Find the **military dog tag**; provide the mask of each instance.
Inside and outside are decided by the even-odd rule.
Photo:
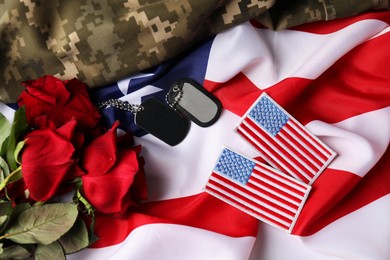
[[[182,80],[175,82],[170,89],[166,97],[167,101],[170,105],[172,107],[182,113],[186,116],[191,120],[200,126],[205,127],[209,126],[216,122],[219,117],[221,112],[222,106],[219,100],[215,97],[205,90],[203,86],[191,79],[182,79]]]
[[[150,98],[141,103],[140,108],[141,108],[135,115],[134,120],[137,125],[141,128],[158,138],[169,145],[174,146],[180,143],[186,136],[189,130],[190,124],[188,119],[165,104],[157,99],[153,98]]]

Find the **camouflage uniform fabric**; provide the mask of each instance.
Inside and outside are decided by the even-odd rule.
[[[281,0],[275,2],[274,6],[266,12],[262,16],[257,18],[257,20],[266,26],[275,30],[279,30],[311,22],[320,21],[325,21],[352,16],[368,11],[379,9],[387,9],[388,11],[390,5],[388,0],[297,0],[285,1]]]
[[[64,80],[76,77],[92,87],[100,87],[121,79],[141,70],[152,67],[179,54],[200,40],[240,23],[256,18],[266,26],[275,29],[280,29],[312,21],[333,19],[358,13],[375,8],[388,8],[388,2],[376,0],[336,0],[296,1],[252,0],[104,0],[0,0],[0,100],[4,102],[14,102],[22,90],[21,81],[37,78],[45,74],[52,75]]]

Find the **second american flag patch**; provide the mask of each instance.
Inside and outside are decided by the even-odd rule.
[[[258,219],[273,226],[291,233],[295,223],[310,191],[311,186],[304,183],[269,166],[246,157],[228,148],[224,148],[221,153],[215,166],[205,186],[204,190],[208,193],[237,208]]]

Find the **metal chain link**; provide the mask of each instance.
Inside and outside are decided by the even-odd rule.
[[[166,94],[166,98],[165,98],[167,103],[168,103],[170,107],[174,108],[176,110],[175,106],[176,106],[182,97],[183,93],[179,87],[178,86],[174,86],[172,89],[173,93],[178,92],[178,93],[174,98],[174,99],[172,103],[170,102],[169,101],[168,97],[169,93]]]
[[[110,107],[115,107],[115,108],[130,112],[134,114],[143,110],[143,108],[141,105],[131,104],[129,102],[120,100],[118,99],[109,99],[109,100],[96,104],[96,106],[99,110]],[[171,104],[168,100],[168,93],[166,96],[166,100],[170,107],[176,109],[175,107],[182,97],[183,93],[179,87],[178,86],[174,86],[172,90],[174,91],[172,92],[178,92],[176,96],[175,96],[173,101]]]
[[[96,105],[99,110],[102,109],[109,107],[115,107],[115,108],[130,112],[134,114],[143,110],[143,107],[140,105],[130,104],[129,102],[120,100],[118,99],[109,99],[109,100],[96,104]]]

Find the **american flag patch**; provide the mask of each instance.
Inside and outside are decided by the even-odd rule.
[[[337,154],[315,136],[308,131],[305,127],[292,117],[279,105],[264,92],[246,113],[235,131],[256,148],[264,159],[274,167],[306,183],[311,184],[328,165]]]
[[[208,193],[264,222],[289,232],[291,233],[292,229],[309,193],[311,186],[282,173],[266,165],[243,156],[227,148],[224,148],[205,186],[204,190]]]

